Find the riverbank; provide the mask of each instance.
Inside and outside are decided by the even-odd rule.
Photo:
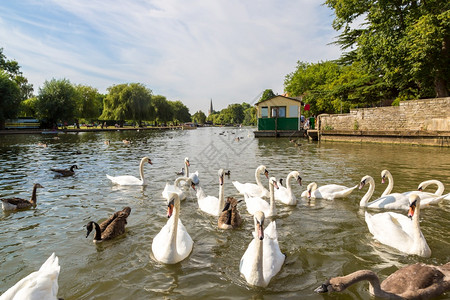
[[[128,127],[118,128],[110,126],[106,128],[96,127],[90,127],[70,128],[65,129],[61,128],[56,130],[46,129],[16,129],[0,130],[0,135],[17,134],[53,134],[75,132],[99,132],[104,131],[102,132],[113,131],[128,131],[165,130],[177,130],[196,129],[193,127],[188,128],[184,126],[171,126],[149,127]]]

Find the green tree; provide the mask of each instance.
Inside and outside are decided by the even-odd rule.
[[[161,123],[165,123],[167,124],[168,122],[173,120],[174,116],[173,110],[172,107],[164,96],[160,95],[157,95],[153,97],[153,106],[155,110],[155,118],[157,122]]]
[[[50,81],[45,81],[42,88],[39,89],[38,100],[36,104],[36,108],[39,118],[44,121],[44,126],[52,126],[56,127],[58,122],[71,122],[75,117],[75,113],[76,103],[79,96],[75,88],[68,79],[63,79],[59,80],[53,79]]]
[[[255,126],[257,122],[256,113],[256,108],[254,107],[249,107],[244,109],[244,119],[242,123],[243,125],[248,126]]]
[[[180,101],[168,101],[171,106],[173,113],[173,121],[177,122],[178,123],[183,123],[188,122],[191,120],[191,116],[189,112],[189,109]]]
[[[19,116],[28,117],[35,117],[38,115],[37,110],[38,97],[31,97],[21,102],[21,106]]]
[[[4,129],[6,119],[11,118],[15,118],[20,108],[21,97],[20,93],[20,89],[17,84],[13,81],[7,73],[0,69],[0,129]]]
[[[334,10],[336,16],[332,26],[337,30],[342,31],[337,42],[343,50],[351,49],[341,58],[347,62],[361,62],[368,73],[382,76],[384,82],[390,89],[395,88],[398,96],[404,98],[445,97],[449,95],[450,87],[450,53],[448,49],[450,45],[450,3],[435,0],[427,1],[382,1],[368,0],[364,1],[342,0],[326,0],[326,4]],[[364,28],[352,28],[352,22],[359,17],[364,17],[366,21]]]
[[[265,89],[261,97],[258,102],[264,101],[268,99],[272,98],[276,96],[272,90],[273,89]]]
[[[136,121],[140,127],[142,120],[151,120],[154,116],[154,112],[152,104],[152,91],[139,83],[132,83],[128,84],[120,84],[107,88],[108,93],[103,102],[103,112],[99,118],[102,120],[114,120],[118,121],[122,127],[125,120],[131,120]]]
[[[77,103],[76,115],[78,118],[82,118],[87,119],[91,121],[93,120],[97,120],[101,114],[103,110],[103,95],[99,93],[97,89],[90,86],[80,85],[76,85],[75,88],[79,95]]]
[[[200,110],[199,109],[192,117],[192,122],[199,124],[204,124],[206,120],[206,115]]]
[[[22,101],[28,98],[32,97],[33,91],[33,85],[28,83],[28,79],[24,77],[21,71],[20,72],[20,67],[17,61],[12,60],[8,60],[3,53],[3,48],[0,48],[0,69],[5,71],[9,75],[12,80],[14,80],[19,87],[21,92],[20,93],[20,97]]]

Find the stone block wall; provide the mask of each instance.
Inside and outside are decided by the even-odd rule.
[[[450,132],[450,97],[445,98],[439,98],[404,101],[398,106],[381,107],[371,108],[364,108],[352,110],[348,114],[322,115],[319,116],[320,130],[324,132],[329,131],[383,131],[387,132],[391,131],[400,132],[423,131],[436,132]]]

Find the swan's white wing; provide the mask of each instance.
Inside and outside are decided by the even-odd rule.
[[[368,203],[367,207],[372,208],[398,209],[409,209],[409,197],[399,193],[392,193],[394,194],[389,194],[373,201],[369,203]]]
[[[123,185],[143,185],[143,181],[133,176],[129,175],[117,176],[113,177],[113,176],[106,175],[108,179],[112,181],[114,184]]]
[[[270,208],[270,204],[265,200],[259,197],[247,197],[247,195],[245,195],[245,201],[248,213],[252,215],[254,215],[257,211],[261,211],[264,212],[265,216],[267,217],[272,215]]]
[[[202,198],[198,198],[198,200],[199,208],[203,211],[211,215],[215,216],[219,216],[223,208],[224,207],[220,208],[219,205],[219,200],[217,197],[213,196],[207,196]]]
[[[58,291],[58,280],[60,269],[58,262],[58,257],[53,253],[41,267],[39,270],[28,275],[13,286],[0,296],[0,299],[4,300],[8,299],[27,299],[36,300],[45,299],[56,300]]]
[[[333,184],[328,184],[330,185],[325,185],[318,188],[314,191],[312,196],[316,197],[314,198],[319,198],[328,199],[332,200],[336,198],[340,198],[348,196],[354,189],[358,187],[358,185],[349,188],[345,186]]]
[[[152,244],[152,251],[155,258],[159,261],[165,262],[167,258],[168,257],[174,254],[169,253],[170,251],[170,233],[173,229],[174,218],[170,218],[160,231],[154,238]]]
[[[281,252],[278,241],[275,221],[272,221],[266,228],[264,232],[264,238],[263,243],[264,247],[263,251],[264,259],[263,263],[264,273],[264,278],[267,285],[273,276],[274,276],[280,271],[285,259],[285,255]]]
[[[181,201],[186,199],[186,195],[185,194],[179,187],[166,183],[166,185],[162,193],[162,195],[165,199],[169,200],[171,194],[174,193],[178,194],[179,197]]]
[[[297,201],[295,195],[291,192],[287,188],[283,186],[279,186],[279,189],[275,189],[274,192],[274,196],[275,200],[281,201],[283,203],[289,205],[295,205]]]
[[[252,239],[240,261],[240,265],[239,269],[241,274],[243,274],[246,280],[248,281],[251,276],[253,266],[256,262],[256,243],[255,239]]]
[[[193,248],[193,241],[191,237],[182,223],[180,219],[178,222],[177,241],[177,251],[180,258],[180,261],[186,258],[191,252]]]
[[[427,198],[421,198],[421,200],[420,207],[423,208],[427,207],[430,205],[435,205],[439,203],[445,199],[449,199],[450,201],[450,193],[440,196],[434,196]]]
[[[368,226],[369,230],[373,235],[375,239],[384,244],[392,247],[404,252],[408,253],[412,242],[412,223],[406,216],[396,213],[388,212],[371,215],[366,212],[365,215],[365,219]]]
[[[246,194],[251,197],[269,197],[269,192],[266,188],[262,187],[261,187],[257,184],[249,183],[245,183],[243,184],[237,181],[232,181],[233,184],[240,194]]]

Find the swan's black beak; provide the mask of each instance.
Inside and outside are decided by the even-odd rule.
[[[273,184],[276,189],[279,189],[278,183],[275,181],[274,180]]]
[[[328,292],[328,286],[326,284],[322,284],[322,285],[315,289],[314,292],[319,293],[324,293]]]
[[[148,163],[152,165],[152,162],[150,158],[148,161]]]
[[[192,181],[191,183],[191,187],[195,192],[196,190],[195,185]]]
[[[299,176],[298,176],[297,181],[301,187],[302,184],[302,178]]]

